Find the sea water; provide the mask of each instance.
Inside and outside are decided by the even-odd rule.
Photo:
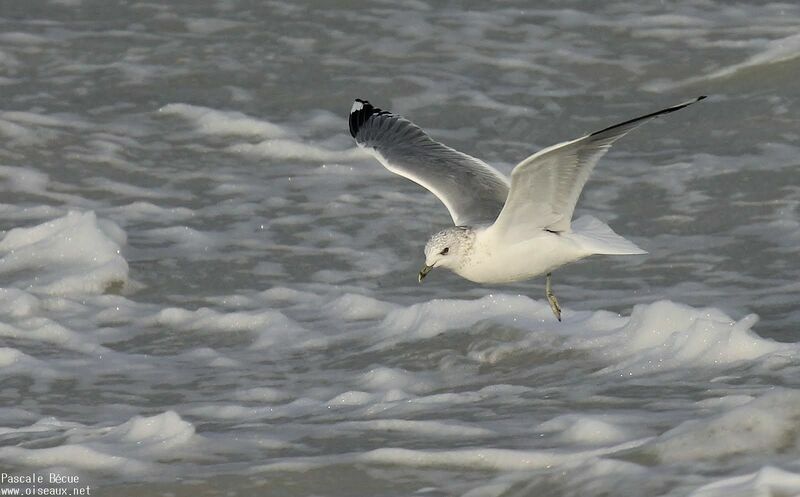
[[[31,489],[30,474],[57,480],[39,487],[91,489],[92,495],[448,496],[611,495],[767,496],[800,494],[800,265],[800,120],[800,6],[789,2],[436,2],[254,2],[250,1],[96,2],[87,0],[3,1],[0,10],[0,454],[1,488]],[[553,319],[540,281],[482,288],[439,270],[416,283],[426,237],[451,223],[444,207],[424,189],[392,174],[354,146],[345,120],[354,97],[400,113],[424,127],[433,137],[509,172],[514,164],[540,148],[704,94],[710,98],[625,136],[599,164],[575,211],[596,216],[649,252],[646,256],[596,257],[554,272],[554,288],[564,309],[564,322]]]

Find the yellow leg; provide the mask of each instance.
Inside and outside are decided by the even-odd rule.
[[[559,305],[558,301],[556,297],[552,291],[551,284],[551,279],[552,273],[547,273],[546,278],[546,296],[548,300],[550,307],[558,321],[561,321],[561,309]]]

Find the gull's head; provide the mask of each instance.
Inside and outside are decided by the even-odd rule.
[[[472,244],[472,239],[474,235],[469,228],[461,227],[451,227],[443,230],[433,235],[426,244],[425,249],[425,264],[421,269],[419,275],[420,283],[430,271],[436,267],[443,267],[454,269],[461,265],[468,251]]]

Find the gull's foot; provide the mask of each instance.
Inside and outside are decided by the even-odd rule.
[[[561,321],[561,309],[555,295],[551,293],[547,294],[548,301],[553,312],[558,321]]]
[[[552,311],[559,322],[561,321],[561,314],[562,312],[560,306],[556,297],[552,291],[551,284],[551,273],[548,273],[546,277],[546,296]]]

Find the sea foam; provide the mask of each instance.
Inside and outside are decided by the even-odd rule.
[[[688,497],[773,497],[795,495],[800,494],[800,474],[794,473],[771,466],[767,466],[754,473],[727,478],[702,486],[691,493]]]
[[[111,221],[97,218],[94,212],[71,211],[64,216],[36,226],[15,228],[9,231],[0,243],[0,273],[5,284],[36,293],[54,295],[101,294],[113,287],[123,287],[128,281],[128,264],[121,254],[121,247],[125,245],[126,237],[124,231]]]

